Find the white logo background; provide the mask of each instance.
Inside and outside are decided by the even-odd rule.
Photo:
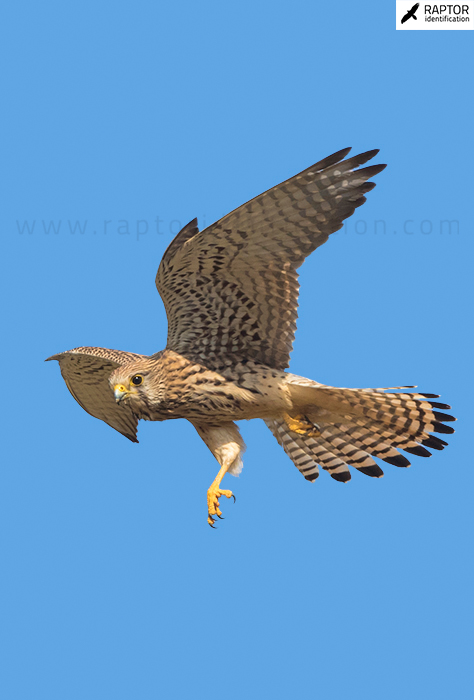
[[[418,19],[410,18],[403,24],[400,22],[405,15],[416,3],[412,0],[396,0],[396,30],[465,30],[474,28],[474,2],[471,0],[467,2],[452,3],[446,2],[441,3],[433,2],[420,2],[415,14]]]

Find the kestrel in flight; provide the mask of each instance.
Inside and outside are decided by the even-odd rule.
[[[213,527],[216,515],[220,518],[219,497],[233,497],[231,491],[219,488],[225,473],[240,474],[245,446],[235,421],[261,417],[305,479],[315,482],[321,465],[336,481],[347,482],[351,477],[349,465],[374,478],[384,475],[373,456],[398,467],[408,467],[410,461],[398,451],[429,457],[428,447],[440,451],[448,444],[430,433],[453,433],[453,429],[445,423],[456,419],[438,410],[451,407],[433,401],[438,395],[405,391],[414,387],[352,389],[331,387],[287,372],[296,326],[299,285],[297,270],[306,257],[343,226],[343,221],[367,200],[365,196],[376,185],[368,180],[384,169],[385,164],[359,168],[378,153],[377,149],[344,160],[351,149],[343,149],[244,204],[200,233],[196,218],[181,230],[164,253],[155,283],[164,303],[168,320],[167,348],[151,356],[94,347],[80,347],[47,358],[58,360],[64,380],[73,397],[87,411],[135,442],[138,419],[158,421],[183,417],[191,422],[221,467],[207,494],[208,522]]]

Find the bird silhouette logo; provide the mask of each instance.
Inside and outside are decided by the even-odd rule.
[[[403,17],[401,20],[401,24],[405,23],[405,22],[411,18],[417,20],[416,14],[415,14],[419,7],[419,3],[416,3]]]

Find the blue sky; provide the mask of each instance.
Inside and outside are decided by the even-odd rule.
[[[472,246],[472,32],[395,32],[395,2],[341,2],[225,3],[18,2],[3,9],[2,46],[2,293],[4,312],[2,425],[4,432],[0,495],[0,685],[7,700],[202,698],[375,698],[469,698],[472,565],[471,365]],[[460,419],[448,449],[405,470],[387,466],[384,480],[357,475],[345,486],[325,474],[312,486],[303,479],[260,420],[240,426],[248,446],[242,476],[223,482],[236,493],[237,504],[223,503],[225,519],[214,532],[206,524],[205,493],[218,467],[191,426],[182,421],[140,425],[138,446],[85,413],[69,395],[55,363],[43,363],[47,356],[82,344],[151,353],[165,347],[166,316],[154,286],[155,272],[174,231],[197,215],[202,226],[336,150],[350,145],[358,152],[380,147],[378,162],[388,163],[366,205],[303,266],[299,328],[291,366],[293,371],[339,387],[418,384],[423,391],[440,393]]]

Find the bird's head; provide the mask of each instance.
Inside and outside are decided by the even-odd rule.
[[[160,390],[159,374],[156,367],[155,369],[148,360],[135,362],[118,367],[109,377],[109,384],[114,394],[115,399],[118,404],[124,404],[130,407],[134,413],[140,417],[148,418],[161,399]]]

